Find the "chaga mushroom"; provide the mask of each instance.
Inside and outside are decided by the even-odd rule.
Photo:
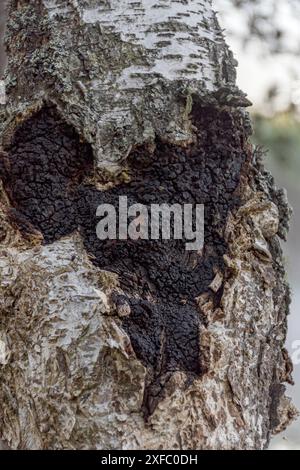
[[[49,244],[76,230],[80,231],[86,249],[98,267],[118,274],[131,313],[123,320],[123,324],[130,337],[137,356],[149,370],[149,384],[146,394],[151,405],[145,404],[145,414],[153,412],[153,395],[157,402],[163,390],[161,383],[168,377],[168,373],[182,370],[193,376],[197,376],[203,372],[199,342],[199,329],[204,318],[195,299],[207,292],[217,308],[222,294],[222,283],[215,293],[210,287],[217,272],[225,271],[223,256],[227,251],[223,233],[228,213],[239,205],[240,170],[246,159],[246,153],[243,147],[243,130],[233,116],[227,112],[199,106],[194,112],[194,124],[198,130],[196,143],[184,149],[157,141],[154,154],[143,148],[139,148],[130,155],[126,163],[130,178],[128,182],[115,184],[111,189],[100,191],[84,182],[86,178],[92,176],[93,166],[92,150],[89,145],[81,142],[75,130],[61,119],[54,108],[44,108],[19,126],[7,151],[4,164],[3,181],[14,211],[13,216],[23,232],[33,227],[42,233],[45,243]],[[205,205],[205,243],[201,253],[189,254],[186,250],[184,240],[99,240],[96,233],[97,219],[96,214],[99,204],[108,203],[117,206],[119,196],[127,196],[129,204],[142,203],[148,207],[154,203]]]

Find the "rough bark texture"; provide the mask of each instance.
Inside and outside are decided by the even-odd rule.
[[[5,59],[5,51],[3,45],[3,41],[5,26],[5,16],[6,18],[5,11],[5,5],[4,0],[0,1],[0,77],[1,79],[6,60]]]
[[[7,104],[1,107],[0,190],[0,337],[2,350],[0,372],[0,437],[13,449],[131,449],[142,448],[261,449],[267,446],[272,433],[284,429],[297,413],[285,394],[284,382],[291,382],[291,364],[284,348],[289,300],[279,239],[286,237],[290,211],[284,192],[275,188],[271,176],[264,170],[261,156],[248,141],[252,129],[244,107],[250,103],[235,84],[235,62],[226,44],[209,0],[145,0],[137,2],[110,0],[35,1],[11,0],[6,40],[9,60],[6,75]],[[96,237],[95,209],[102,202],[115,203],[119,195],[127,195],[130,202],[205,203],[205,246],[201,252],[187,254],[182,242],[100,242]]]

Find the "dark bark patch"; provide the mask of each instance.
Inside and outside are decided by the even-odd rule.
[[[93,158],[91,148],[86,144],[82,144],[78,135],[72,127],[63,122],[53,108],[45,108],[23,123],[16,131],[6,157],[1,159],[0,169],[5,188],[10,200],[13,210],[11,216],[17,220],[19,214],[20,229],[25,233],[27,228],[26,220],[43,234],[45,243],[50,243],[74,231],[77,227],[77,189],[86,174],[90,172],[92,168]]]
[[[273,383],[270,387],[270,402],[269,411],[270,425],[270,429],[273,430],[280,424],[280,417],[278,414],[278,412],[280,401],[285,392],[286,388],[284,384],[278,383]]]
[[[217,308],[220,302],[221,295],[211,291],[209,287],[217,271],[225,272],[223,257],[227,250],[224,233],[228,211],[234,211],[240,204],[239,189],[243,167],[247,159],[244,143],[246,139],[240,115],[205,107],[198,107],[193,114],[193,121],[198,130],[197,142],[184,149],[159,142],[153,155],[144,148],[135,149],[126,163],[131,182],[121,183],[108,190],[100,191],[84,183],[85,176],[92,176],[93,159],[90,146],[81,142],[75,131],[60,119],[54,109],[45,108],[19,127],[7,152],[7,158],[2,160],[2,178],[13,208],[35,228],[43,234],[45,243],[51,243],[79,228],[86,248],[93,257],[94,263],[99,267],[119,274],[124,293],[121,299],[115,294],[116,305],[123,302],[130,307],[130,314],[123,319],[123,326],[129,335],[137,356],[148,369],[148,374],[144,405],[145,417],[151,414],[164,392],[164,385],[173,371],[185,371],[190,378],[203,374],[199,330],[203,319],[194,298],[208,291]],[[128,196],[128,204],[141,203],[148,206],[152,203],[205,204],[205,244],[201,253],[193,253],[185,251],[185,241],[142,240],[134,241],[98,240],[96,233],[96,208],[103,203],[118,205],[118,196]],[[22,230],[27,230],[26,224],[20,222]]]

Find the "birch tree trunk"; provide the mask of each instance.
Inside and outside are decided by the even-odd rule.
[[[291,382],[291,365],[285,346],[289,298],[279,239],[286,237],[290,212],[284,191],[276,189],[271,176],[264,170],[261,153],[250,144],[251,124],[246,110],[249,102],[236,85],[236,62],[226,44],[210,0],[67,0],[10,0],[7,31],[6,105],[1,106],[0,277],[0,437],[12,449],[260,449],[267,447],[272,433],[282,431],[297,414],[285,392],[284,382]],[[200,252],[186,252],[181,241],[104,241],[96,239],[96,207],[101,203],[115,203],[122,194],[132,203],[205,203],[205,245]]]

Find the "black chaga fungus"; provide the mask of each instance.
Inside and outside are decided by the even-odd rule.
[[[54,108],[44,108],[18,128],[1,166],[2,179],[12,207],[21,215],[20,220],[27,219],[30,225],[42,233],[45,243],[51,243],[78,229],[82,235],[85,247],[98,267],[118,273],[124,293],[123,299],[128,307],[130,314],[124,317],[123,325],[130,337],[137,356],[149,370],[144,405],[145,416],[151,414],[163,393],[164,385],[173,371],[184,371],[191,377],[199,376],[203,371],[199,338],[199,327],[204,320],[196,304],[195,298],[207,291],[217,307],[222,296],[211,291],[209,287],[217,271],[225,272],[223,257],[227,249],[223,234],[228,214],[240,205],[239,192],[242,170],[246,166],[247,154],[244,144],[246,137],[238,113],[199,106],[193,113],[193,122],[198,130],[197,142],[187,148],[180,148],[158,141],[155,153],[151,154],[142,148],[135,150],[127,161],[130,183],[121,183],[109,190],[99,191],[84,182],[85,178],[92,175],[93,161],[91,146],[81,143],[76,131],[60,119]],[[96,236],[96,209],[100,204],[107,203],[118,206],[118,196],[128,196],[128,204],[141,203],[148,206],[152,203],[205,204],[205,243],[201,253],[186,252],[184,241],[113,240],[101,241]]]
[[[31,224],[43,234],[45,243],[51,243],[75,230],[77,226],[76,192],[84,177],[92,168],[93,158],[90,146],[81,143],[79,137],[73,128],[62,121],[53,108],[44,108],[21,125],[15,133],[11,145],[8,150],[8,156],[2,165],[2,178],[16,218],[16,211],[29,220]]]

